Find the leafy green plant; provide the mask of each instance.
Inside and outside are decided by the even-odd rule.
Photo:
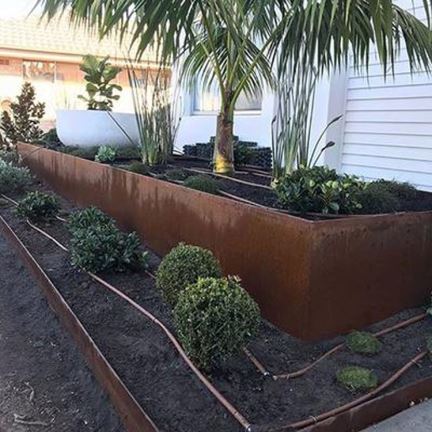
[[[135,270],[147,266],[148,254],[140,251],[140,241],[136,233],[131,233],[127,234],[123,233],[116,227],[111,224],[101,224],[82,229],[73,230],[71,237],[71,260],[73,265],[87,271],[96,273],[107,271],[113,271],[120,272],[128,270]]]
[[[181,243],[171,250],[163,259],[158,269],[156,277],[156,284],[165,299],[171,306],[175,306],[177,302],[179,294],[188,286],[196,282],[198,278],[217,277],[221,277],[221,270],[219,262],[214,256],[211,251],[195,246]]]
[[[107,146],[103,146],[99,147],[98,151],[95,157],[95,161],[102,163],[110,164],[114,162],[117,154],[115,149],[113,147]]]
[[[184,182],[184,186],[193,189],[200,191],[205,192],[212,194],[217,195],[219,189],[217,181],[207,176],[203,175],[192,176],[187,178]]]
[[[149,173],[149,167],[141,162],[134,162],[129,165],[125,166],[127,167],[125,168],[131,172],[143,175],[148,175]]]
[[[87,82],[86,87],[87,96],[80,95],[78,97],[86,102],[89,110],[94,110],[111,111],[113,107],[113,102],[119,99],[121,96],[114,94],[116,90],[120,92],[123,88],[119,85],[111,83],[121,71],[120,67],[113,66],[109,61],[109,55],[101,60],[92,55],[85,55],[80,68],[85,74],[84,78]]]
[[[346,338],[346,344],[349,349],[353,352],[361,354],[370,355],[376,354],[381,351],[382,344],[375,336],[370,333],[361,331],[352,331]]]
[[[338,371],[336,375],[337,381],[343,386],[350,391],[355,392],[364,390],[368,390],[376,387],[378,383],[378,379],[375,373],[368,369],[362,367],[354,366],[348,366]]]
[[[308,212],[342,214],[349,214],[358,211],[361,207],[358,197],[359,192],[364,189],[365,184],[354,176],[340,176],[333,170],[326,167],[318,166],[310,168],[301,167],[292,173],[285,176],[277,183],[275,188],[278,198],[278,202],[283,208],[304,213]]]
[[[179,294],[178,302],[174,310],[174,323],[179,339],[186,351],[201,369],[209,369],[219,365],[232,356],[240,352],[257,333],[260,325],[260,311],[258,305],[241,286],[239,279],[235,278],[201,278],[194,284],[189,286]]]
[[[165,173],[165,177],[169,180],[174,181],[183,181],[187,179],[188,178],[188,174],[185,170],[174,168],[176,169],[171,169],[166,171]]]
[[[88,229],[94,226],[98,226],[107,225],[115,226],[115,221],[99,209],[92,206],[82,210],[76,211],[70,214],[68,218],[68,227],[71,232],[84,229]]]
[[[27,168],[14,166],[10,163],[0,160],[0,193],[4,193],[17,192],[21,191],[31,185],[32,179],[30,172]]]
[[[39,126],[41,120],[45,114],[45,104],[35,102],[36,95],[34,88],[30,83],[25,82],[22,87],[21,94],[17,97],[17,101],[10,104],[10,111],[3,111],[1,118],[0,129],[3,133],[7,141],[11,144],[15,144],[19,141],[30,143],[36,142],[42,137],[43,133]]]
[[[26,218],[32,221],[40,221],[52,219],[57,215],[60,209],[60,202],[56,196],[37,191],[35,191],[27,194],[23,199],[19,201],[16,211],[19,216]]]

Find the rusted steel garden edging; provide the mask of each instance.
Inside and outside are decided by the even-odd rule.
[[[49,183],[54,190],[80,205],[96,205],[114,217],[126,228],[136,230],[149,247],[159,254],[164,254],[181,241],[206,247],[212,250],[221,261],[225,274],[238,274],[243,279],[244,285],[259,303],[265,317],[279,327],[302,339],[319,339],[366,326],[407,308],[423,304],[430,294],[432,273],[432,212],[369,216],[321,221],[311,221],[192,190],[185,187],[27,144],[19,144],[18,148],[26,163],[35,174]]]
[[[62,323],[72,335],[79,348],[86,359],[89,366],[98,380],[109,396],[128,432],[158,432],[159,430],[145,412],[127,388],[98,347],[78,318],[44,271],[4,219],[0,215],[0,231],[17,252],[25,265],[37,281],[51,308],[57,315]]]

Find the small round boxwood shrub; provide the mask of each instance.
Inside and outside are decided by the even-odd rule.
[[[188,177],[185,181],[183,185],[189,188],[216,195],[218,192],[218,185],[217,181],[207,176],[203,175],[199,175],[195,176]]]
[[[257,334],[260,322],[260,313],[258,305],[241,286],[238,279],[232,278],[204,278],[186,288],[180,295],[174,311],[174,323],[180,341],[188,354],[200,368],[209,369],[218,365],[244,348],[252,337]]]
[[[339,383],[347,389],[353,392],[368,390],[376,387],[378,383],[378,379],[375,373],[368,369],[362,367],[354,366],[348,366],[338,371],[336,376]]]
[[[360,213],[367,214],[392,213],[404,210],[409,210],[410,205],[417,199],[418,195],[416,188],[408,183],[403,183],[381,179],[370,183],[369,183],[365,189],[359,194],[358,198],[362,205]]]
[[[148,175],[149,174],[149,170],[148,166],[141,162],[136,161],[127,166],[127,169],[131,172],[138,174],[144,175]]]
[[[27,168],[14,166],[10,163],[0,160],[0,193],[4,194],[14,192],[19,192],[25,189],[30,185],[32,181],[32,177],[29,170]]]
[[[106,225],[110,225],[114,226],[115,224],[114,220],[99,209],[93,206],[72,213],[68,219],[68,225],[70,232],[75,231],[81,229],[85,229],[90,228],[94,226]]]
[[[36,191],[28,193],[19,203],[16,210],[18,215],[33,221],[38,221],[50,219],[54,217],[59,213],[60,205],[58,198],[53,195]]]
[[[196,282],[198,278],[215,277],[221,277],[221,272],[220,265],[218,261],[210,251],[197,246],[188,245],[181,243],[167,254],[162,261],[158,269],[156,283],[166,301],[173,307],[177,302],[179,293],[183,291],[187,286]]]
[[[125,234],[119,230],[113,224],[99,224],[83,229],[79,229],[72,231],[71,242],[71,260],[73,265],[87,271],[97,273],[107,271],[114,271],[119,272],[127,270],[136,270],[147,265],[148,258],[146,253],[141,252],[139,239],[136,233]]]
[[[349,349],[353,352],[361,354],[372,355],[376,354],[381,351],[382,346],[381,342],[373,335],[367,332],[353,331],[346,338],[346,344]]]
[[[188,176],[187,172],[182,169],[170,169],[165,172],[165,175],[168,180],[177,181],[183,181],[187,179],[189,177]]]
[[[98,150],[98,151],[95,157],[95,161],[102,163],[110,164],[114,162],[116,158],[116,151],[113,147],[107,146],[101,146]]]

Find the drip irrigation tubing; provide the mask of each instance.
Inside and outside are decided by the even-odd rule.
[[[293,372],[277,374],[271,374],[268,370],[249,350],[245,351],[246,355],[255,366],[259,372],[265,376],[269,376],[274,380],[298,378],[305,374],[323,360],[342,349],[345,345],[345,343],[340,343],[323,354],[315,361],[303,368]],[[391,326],[385,328],[377,332],[373,333],[373,336],[378,337],[383,336],[389,333],[411,325],[420,321],[427,317],[428,313],[422,313]]]
[[[396,381],[409,369],[428,355],[429,351],[423,351],[409,361],[395,373],[379,386],[370,392],[350,402],[339,407],[328,411],[317,416],[312,416],[308,419],[282,426],[282,430],[296,430],[304,428],[328,419],[357,406],[369,400],[390,386]],[[267,432],[281,430],[280,425],[277,429],[267,429]]]
[[[159,326],[174,346],[187,365],[201,382],[218,401],[241,425],[247,431],[251,430],[251,423],[224,397],[197,368],[187,355],[175,337],[160,320],[121,291],[103,279],[91,272],[86,272],[91,278],[124,300],[155,324]],[[27,224],[33,229],[54,243],[58,247],[67,253],[69,249],[48,233],[34,225],[27,219]],[[156,276],[148,272],[152,278]],[[14,200],[8,199],[12,202]]]
[[[254,426],[213,386],[210,382],[199,370],[189,358],[175,337],[164,324],[148,311],[125,294],[120,290],[93,273],[86,272],[91,278],[124,300],[155,324],[163,331],[174,346],[187,365],[202,383],[225,408],[243,427],[247,431],[251,431],[255,430]],[[369,400],[390,386],[396,381],[409,369],[428,355],[429,351],[424,351],[414,357],[379,386],[370,392],[352,401],[337,408],[328,411],[316,416],[311,416],[307,419],[286,425],[257,427],[261,431],[270,432],[294,430],[299,430],[318,423],[349,410]],[[375,333],[376,336],[381,336],[395,330],[423,319],[427,314],[422,314]],[[67,248],[53,237],[27,220],[27,224],[32,228],[53,242],[64,251],[68,251]],[[244,351],[249,358],[263,374],[269,373],[264,367],[246,348]],[[322,356],[315,363],[323,359],[324,356],[330,355],[330,351],[334,352],[342,347],[345,344],[340,344]],[[14,201],[2,194],[4,198],[12,202]]]

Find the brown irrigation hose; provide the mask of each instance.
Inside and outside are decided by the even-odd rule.
[[[91,272],[87,272],[89,276],[126,301],[161,328],[173,344],[186,363],[205,386],[242,426],[248,431],[252,431],[252,425],[223,396],[196,367],[183,350],[180,344],[169,330],[165,326],[165,325],[149,312],[131,299],[119,290]],[[388,379],[374,390],[359,398],[351,402],[317,416],[312,416],[308,419],[282,426],[282,430],[294,430],[301,429],[335,416],[359,405],[371,399],[376,395],[386,389],[402,376],[405,372],[427,355],[429,351],[424,351],[413,358]],[[375,336],[381,336],[395,330],[423,319],[428,314],[422,314],[375,333]],[[68,249],[53,237],[27,220],[30,227],[43,235],[52,241],[63,250],[67,251]],[[321,356],[321,360],[342,347],[343,343]],[[281,430],[280,425],[276,428],[265,428],[266,432]],[[249,351],[245,350],[246,355],[253,361],[253,357]],[[263,373],[266,372],[263,366]]]
[[[375,389],[351,402],[332,410],[326,412],[315,417],[311,417],[309,419],[289,424],[283,428],[285,429],[300,429],[311,425],[335,416],[356,406],[370,399],[390,386],[404,374],[410,368],[428,355],[428,351],[423,351],[408,362],[401,368],[383,383]]]
[[[268,372],[264,365],[250,352],[245,353],[247,356],[262,374],[266,376],[271,376],[274,380],[283,379],[297,378],[303,375],[323,360],[343,348],[346,344],[341,343],[323,354],[319,358],[309,365],[299,370],[289,373],[273,375],[268,373]],[[428,316],[426,312],[413,317],[381,330],[372,334],[376,337],[384,336],[389,333],[408,326],[422,320]]]
[[[122,292],[98,276],[91,272],[86,272],[90,277],[126,301],[155,324],[159,326],[172,343],[188,366],[197,377],[204,385],[225,408],[247,431],[251,430],[251,424],[210,382],[199,370],[193,363],[182,348],[180,344],[174,336],[162,322],[144,308],[137,303]],[[50,235],[43,230],[37,227],[27,220],[29,226],[53,242],[64,251],[69,251],[66,247]]]

